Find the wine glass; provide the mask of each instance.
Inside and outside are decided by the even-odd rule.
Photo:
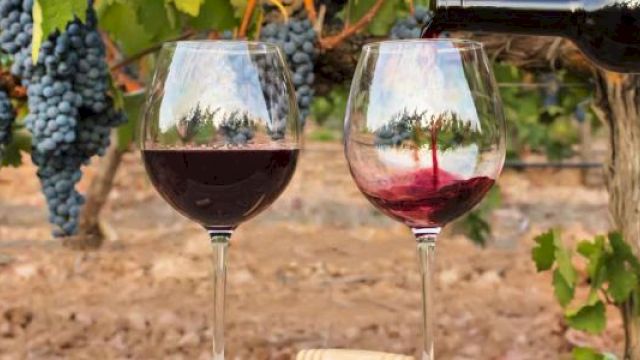
[[[227,248],[234,229],[238,226],[264,210],[283,192],[294,172],[301,143],[301,129],[293,86],[283,55],[276,45],[258,42],[222,41],[182,41],[164,44],[159,54],[155,72],[146,99],[140,134],[140,145],[146,170],[155,188],[175,210],[204,227],[209,235],[213,251],[213,360],[224,360],[224,312]]]
[[[493,185],[503,166],[505,154],[505,124],[501,102],[493,74],[482,44],[472,41],[449,39],[430,39],[426,40],[387,41],[364,45],[351,87],[345,125],[345,152],[351,173],[360,190],[372,204],[384,213],[410,227],[417,241],[423,292],[423,345],[422,360],[433,360],[433,270],[437,237],[442,227],[474,207]]]

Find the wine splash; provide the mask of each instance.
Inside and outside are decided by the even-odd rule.
[[[366,197],[378,208],[386,214],[405,223],[411,227],[441,227],[473,208],[484,196],[493,185],[495,180],[485,176],[474,177],[469,179],[461,179],[443,170],[435,171],[435,167],[398,175],[392,178],[390,186],[376,187],[375,183],[364,183],[359,184]]]

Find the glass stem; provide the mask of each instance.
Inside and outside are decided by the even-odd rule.
[[[213,312],[212,323],[213,335],[212,333],[213,343],[212,347],[213,351],[212,360],[224,360],[224,326],[225,304],[226,282],[227,258],[228,247],[231,234],[230,232],[210,232],[211,243],[212,247],[213,281]]]
[[[422,289],[423,351],[421,356],[421,360],[434,360],[434,327],[433,323],[434,305],[434,280],[436,247],[436,241],[440,228],[435,229],[422,229],[418,230],[414,229],[415,236],[416,234],[418,255],[421,275]]]

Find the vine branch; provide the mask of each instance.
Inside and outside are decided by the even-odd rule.
[[[115,71],[120,69],[130,64],[151,53],[156,52],[160,50],[164,42],[153,45],[141,51],[130,56],[111,66],[110,69],[111,71]],[[188,30],[188,31],[177,37],[167,40],[167,42],[183,40],[191,37],[196,33],[192,30]]]
[[[255,0],[248,0],[247,6],[244,13],[242,20],[241,25],[238,32],[238,38],[245,38],[249,25],[250,21],[257,3],[257,1]]]
[[[318,18],[315,6],[313,0],[304,0],[304,6],[308,16],[309,19],[314,25],[318,19]]]
[[[319,43],[321,48],[327,50],[332,49],[341,44],[342,42],[366,27],[373,19],[383,4],[385,0],[377,0],[375,4],[353,25],[347,24],[343,30],[339,33],[335,35],[319,39]]]

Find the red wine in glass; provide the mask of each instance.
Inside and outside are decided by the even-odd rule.
[[[287,185],[294,172],[298,156],[298,149],[182,149],[142,150],[143,160],[151,180],[164,199],[185,216],[209,229],[234,228],[265,209],[277,198]]]
[[[507,0],[433,0],[430,5],[435,14],[434,18],[423,31],[423,38],[432,38],[444,31],[462,31],[485,32],[567,37],[572,40],[588,58],[600,66],[613,71],[640,73],[640,4],[636,1],[610,0],[595,1],[583,0]]]
[[[434,168],[427,168],[396,175],[387,181],[385,186],[377,186],[371,183],[364,182],[359,184],[364,195],[379,209],[389,216],[398,220],[413,228],[438,228],[443,226],[467,212],[482,200],[484,196],[494,184],[494,179],[484,176],[479,176],[468,179],[460,179],[443,170],[434,171]]]

